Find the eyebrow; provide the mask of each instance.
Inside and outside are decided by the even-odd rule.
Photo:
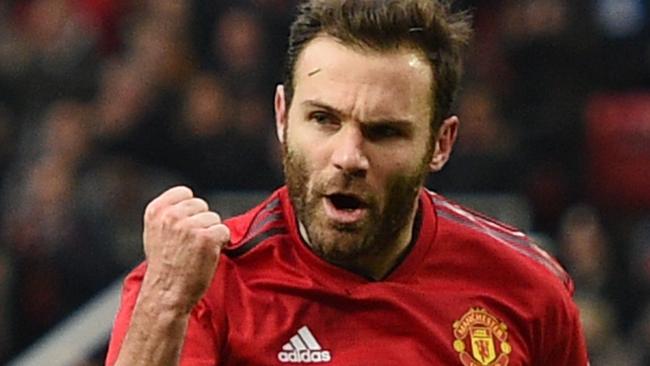
[[[411,128],[416,124],[412,121],[407,119],[394,118],[391,117],[387,118],[383,118],[374,120],[360,121],[365,124],[380,125],[388,125],[403,128]],[[323,109],[329,113],[333,114],[340,118],[346,114],[344,112],[334,107],[320,101],[316,100],[306,100],[301,103],[302,107]]]

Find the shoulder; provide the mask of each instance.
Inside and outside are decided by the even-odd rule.
[[[548,360],[542,364],[585,365],[584,342],[579,321],[579,312],[572,298],[574,290],[573,281],[557,260],[535,244],[534,240],[519,230],[466,208],[438,194],[427,192],[436,216],[436,236],[432,258],[451,277],[459,290],[470,294],[470,301],[493,312],[510,325],[513,332],[521,335],[527,342],[535,359]]]
[[[574,290],[573,283],[570,277],[557,260],[536,244],[534,240],[520,230],[458,204],[436,193],[427,191],[427,195],[431,200],[437,219],[437,243],[443,242],[443,246],[448,245],[469,264],[485,270],[493,271],[513,280],[524,281],[540,291],[547,290],[553,292],[559,291],[571,296]]]
[[[231,259],[237,258],[253,250],[258,246],[280,235],[285,235],[288,231],[286,213],[284,209],[286,203],[285,199],[284,188],[276,191],[261,203],[244,214],[226,220],[225,223],[231,230],[231,241],[223,248],[223,254],[227,257]]]

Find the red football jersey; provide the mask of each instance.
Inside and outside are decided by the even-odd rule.
[[[520,232],[467,210],[434,193],[423,190],[420,196],[413,242],[406,256],[384,280],[374,281],[326,262],[312,252],[301,238],[286,188],[282,188],[253,210],[227,221],[232,233],[232,243],[224,249],[211,287],[193,311],[181,357],[183,365],[276,365],[299,364],[356,365],[427,365],[516,366],[527,365],[582,366],[588,363],[578,312],[571,298],[573,289],[571,280],[558,264]],[[127,329],[146,267],[144,263],[126,278],[121,307],[114,326],[107,363],[113,365]]]

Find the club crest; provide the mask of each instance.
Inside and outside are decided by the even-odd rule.
[[[512,349],[508,341],[508,329],[505,323],[502,322],[482,308],[472,308],[458,320],[453,323],[453,331],[455,339],[453,343],[454,350],[458,352],[460,360],[464,366],[507,366]]]

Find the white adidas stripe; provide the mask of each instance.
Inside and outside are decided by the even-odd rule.
[[[307,345],[310,350],[320,350],[322,349],[320,345],[316,340],[312,333],[310,331],[307,326],[302,326],[298,331],[298,333],[302,339],[306,342]]]
[[[298,335],[294,335],[290,340],[290,342],[293,346],[294,349],[300,351],[305,350],[308,348],[306,346]]]
[[[297,332],[297,334],[290,338],[290,342],[283,345],[282,349],[285,351],[291,351],[295,350],[300,351],[307,350],[318,351],[323,350],[321,346],[315,338],[307,326],[302,326]]]

